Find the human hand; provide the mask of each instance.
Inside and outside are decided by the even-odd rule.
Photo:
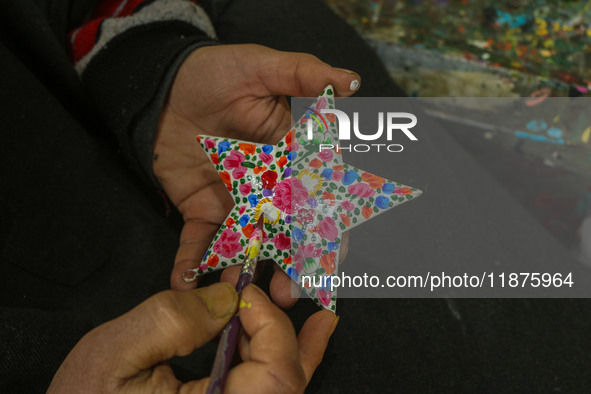
[[[168,196],[183,216],[185,223],[171,276],[171,288],[179,290],[193,289],[197,283],[185,283],[182,279],[182,272],[198,267],[217,230],[226,218],[234,203],[220,177],[195,139],[198,134],[221,136],[271,144],[277,143],[289,130],[291,123],[290,108],[284,95],[315,97],[330,83],[334,86],[336,95],[342,97],[349,96],[356,91],[360,77],[352,72],[332,67],[308,54],[281,52],[257,45],[230,45],[199,48],[190,55],[179,70],[162,114],[154,149],[156,159],[153,165],[154,172]],[[287,307],[296,301],[291,296],[291,278],[277,269],[270,285],[272,299],[280,306]],[[223,271],[222,280],[236,283],[240,268],[236,266]],[[342,237],[341,258],[346,256],[347,237]]]
[[[209,378],[183,383],[177,380],[166,361],[175,356],[186,356],[215,337],[234,314],[238,306],[238,295],[229,283],[218,283],[207,287],[185,292],[167,291],[153,296],[129,312],[96,328],[83,337],[70,353],[58,370],[47,393],[84,393],[88,392],[133,393],[155,392],[170,393],[203,393],[209,382]],[[239,340],[239,350],[244,362],[232,368],[228,374],[224,393],[264,393],[303,392],[322,357],[338,319],[333,313],[324,310],[316,313],[307,320],[297,338],[289,318],[256,286],[250,285],[243,290],[242,299],[244,307],[240,309],[240,318],[245,334]]]

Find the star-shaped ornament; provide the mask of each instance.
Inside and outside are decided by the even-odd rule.
[[[260,216],[264,213],[265,233],[261,250],[261,258],[274,260],[319,306],[332,311],[336,310],[336,291],[331,291],[331,277],[337,273],[342,233],[391,208],[415,198],[421,194],[420,190],[387,180],[344,163],[339,150],[325,148],[329,145],[338,146],[338,132],[334,115],[320,113],[324,109],[334,109],[334,89],[329,85],[294,126],[277,145],[264,144],[203,135],[197,137],[235,201],[235,205],[214,238],[199,267],[191,271],[199,275],[243,262],[249,239]],[[308,139],[308,122],[312,122],[312,139]]]

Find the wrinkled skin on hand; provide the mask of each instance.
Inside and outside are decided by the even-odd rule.
[[[191,291],[168,291],[157,294],[127,313],[94,329],[82,338],[63,362],[48,389],[48,393],[204,393],[210,378],[183,383],[177,380],[167,361],[174,356],[185,356],[212,340],[222,330],[239,306],[238,294],[229,283],[218,283],[210,286]],[[290,319],[255,285],[250,285],[243,290],[240,317],[244,331],[239,340],[239,351],[243,361],[229,371],[224,389],[224,393],[296,393],[303,392],[316,368],[321,361],[330,337],[339,319],[335,315],[325,310],[315,313],[308,319],[297,337]]]

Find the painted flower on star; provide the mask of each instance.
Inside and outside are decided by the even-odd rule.
[[[289,237],[288,237],[283,233],[279,233],[271,240],[277,249],[282,250],[290,249],[291,245],[291,241]]]
[[[258,174],[267,170],[267,168],[266,166],[262,166],[260,167],[258,166],[254,168],[254,171],[253,169],[255,175],[259,175]]]
[[[216,253],[222,256],[227,258],[231,258],[235,257],[236,253],[242,249],[242,246],[239,241],[240,239],[240,233],[234,233],[232,229],[226,228],[221,234],[219,238],[214,245],[213,250]]]
[[[247,195],[251,192],[252,188],[252,184],[250,183],[247,183],[239,185],[239,190],[242,195]]]
[[[341,217],[341,222],[346,226],[350,226],[350,219],[348,215],[346,214],[341,213],[340,215],[339,213],[340,219]]]
[[[218,153],[221,154],[229,149],[231,144],[230,143],[229,141],[221,141],[218,145]]]
[[[295,130],[293,129],[289,131],[285,138],[285,140],[287,145],[290,146],[294,143]]]
[[[288,214],[292,214],[292,204],[296,209],[306,203],[308,197],[308,193],[302,182],[296,178],[284,179],[275,186],[275,194],[273,197],[273,205],[282,211]]]
[[[396,187],[394,194],[405,196],[411,194],[412,194],[412,189],[409,187]]]
[[[297,152],[300,147],[300,145],[298,143],[294,142],[294,143],[289,145],[287,148],[288,151],[293,152]]]
[[[378,208],[383,209],[387,209],[389,206],[390,201],[387,197],[383,196],[378,196],[375,201],[375,204]]]
[[[375,195],[376,191],[369,187],[367,184],[363,183],[358,183],[348,187],[348,192],[351,196],[356,195],[359,197],[364,198],[370,197],[374,195]]]
[[[243,178],[247,171],[247,168],[243,166],[239,166],[239,167],[233,170],[232,172],[232,176],[236,179],[238,179]]]
[[[245,155],[237,150],[232,150],[230,154],[225,158],[224,163],[225,168],[229,170],[233,170],[232,173],[233,178],[236,179],[242,178],[245,174],[248,168],[242,166],[242,164],[245,160]]]
[[[382,192],[386,194],[391,194],[395,192],[396,186],[395,185],[390,183],[387,183],[382,186]]]
[[[264,153],[262,153],[258,155],[259,159],[261,159],[265,164],[270,165],[273,160],[274,159],[272,155],[268,154],[267,154],[263,152]]]
[[[244,226],[243,226],[241,230],[246,237],[249,238],[251,238],[250,237],[254,231],[254,227],[252,223],[251,225],[250,223]]]
[[[316,107],[315,106],[316,111],[320,112],[321,110],[326,108],[328,103],[325,97],[321,97],[317,102]]]
[[[315,194],[322,189],[323,181],[323,177],[315,173],[307,171],[308,170],[303,170],[298,173],[297,178],[311,195]],[[313,203],[309,203],[311,207],[314,208]]]
[[[252,193],[254,194],[249,195],[248,200],[250,204],[250,207],[253,208],[257,206],[258,202],[258,198],[257,194]]]
[[[322,268],[324,268],[326,272],[326,276],[331,274],[335,271],[336,267],[336,252],[332,251],[331,252],[327,254],[323,254],[320,260],[320,265],[321,263]]]
[[[353,170],[350,170],[346,172],[342,181],[342,183],[346,186],[350,185],[356,181],[358,177],[359,176],[357,172]]]
[[[315,215],[315,211],[312,209],[302,209],[297,211],[297,222],[301,223],[302,224],[307,224],[311,223],[314,219]]]
[[[310,197],[307,202],[310,207],[314,209],[318,206],[318,202],[316,198],[312,197]]]
[[[297,227],[294,227],[292,232],[292,236],[294,240],[294,241],[298,242],[302,240],[303,236],[303,233],[301,229]]]
[[[362,181],[367,183],[372,189],[380,189],[385,182],[385,179],[376,175],[365,172],[363,172],[361,178],[362,176]]]
[[[303,262],[308,258],[313,258],[315,259],[321,257],[322,253],[322,249],[315,248],[315,244],[306,244],[304,245],[299,245],[296,253],[293,257],[293,259],[296,263]]]
[[[267,197],[260,200],[257,205],[255,211],[255,218],[258,220],[261,214],[264,214],[265,223],[270,223],[268,224],[275,225],[280,221],[281,217],[281,211],[277,207],[273,206],[272,199]]]
[[[323,289],[317,289],[316,294],[318,298],[323,305],[328,306],[330,303],[331,299],[331,295],[330,291]]]
[[[275,194],[273,198],[273,205],[282,211],[292,214],[291,199],[291,185],[290,180],[286,179],[277,184],[275,188]]]
[[[291,185],[292,203],[297,209],[307,203],[308,197],[308,191],[301,180],[294,177],[291,181]]]
[[[346,200],[348,201],[344,201],[341,203],[341,207],[345,210],[348,211],[352,211],[355,209],[355,205],[350,201]]]
[[[277,164],[280,168],[286,165],[284,164],[287,164],[287,158],[284,156],[282,156],[282,158],[281,156],[277,162]]]
[[[315,169],[317,169],[321,167],[322,165],[322,161],[318,160],[320,159],[315,158],[309,162],[309,166]]]
[[[245,227],[249,222],[250,220],[250,216],[245,214],[246,215],[242,215],[239,220],[239,223],[241,227]]]
[[[216,144],[215,140],[211,139],[205,139],[204,141],[205,147],[209,149],[214,148]]]
[[[275,187],[277,178],[278,176],[277,172],[271,170],[264,172],[261,178],[262,184],[264,189],[272,189]]]
[[[338,235],[338,231],[336,227],[335,222],[331,217],[326,217],[320,221],[318,225],[318,231],[320,236],[330,241],[334,241]]]
[[[322,195],[324,202],[327,206],[334,206],[336,203],[335,195],[332,193],[325,191],[324,191]]]
[[[363,206],[361,211],[363,216],[365,219],[369,219],[371,216],[373,212],[373,210],[371,207],[367,206]]]
[[[254,144],[244,143],[238,143],[239,147],[246,155],[250,155],[254,154],[256,150],[256,146]]]
[[[333,169],[329,168],[325,168],[322,172],[320,176],[326,180],[331,180],[333,175]]]
[[[332,176],[332,180],[337,181],[341,181],[343,178],[345,174],[341,171],[333,171]]]
[[[219,257],[215,254],[213,254],[208,258],[207,262],[207,266],[210,267],[216,267],[219,262]]]
[[[222,180],[230,192],[231,190],[232,192],[232,184],[230,174],[226,171],[224,171],[220,173],[220,176]]]
[[[303,272],[303,260],[297,261],[293,260],[295,261],[295,265],[296,271],[298,274]]]
[[[324,162],[330,162],[333,158],[333,153],[332,151],[327,149],[323,149],[320,153],[317,154],[317,157]]]
[[[297,283],[299,279],[299,274],[297,270],[297,268],[291,267],[287,269],[287,273],[289,277],[290,276],[293,281]]]

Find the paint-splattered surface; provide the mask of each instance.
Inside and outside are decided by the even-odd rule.
[[[326,0],[332,7],[351,24],[374,46],[395,80],[409,96],[422,97],[530,97],[534,98],[591,96],[591,0],[559,1],[537,0],[533,1],[449,0],[416,0],[346,1]],[[565,144],[591,145],[590,136],[580,130],[563,130]]]
[[[446,75],[451,89],[462,80],[486,83],[482,87],[484,95],[491,96],[491,90],[498,95],[530,95],[532,88],[552,87],[556,95],[588,94],[591,87],[591,70],[588,66],[591,59],[591,2],[587,0],[572,1],[466,0],[409,0],[405,1],[385,0],[380,1],[328,0],[330,5],[362,33],[365,38],[395,45],[415,57],[407,66],[408,74],[398,81],[408,88],[408,93],[427,96],[437,92],[437,87],[417,81],[404,81],[402,79],[423,76],[421,70],[408,70],[413,67],[427,69],[448,69],[435,55],[443,55],[458,73]],[[438,95],[448,95],[447,91],[442,91]],[[440,82],[439,88],[445,90]],[[504,86],[493,86],[499,83]]]
[[[410,97],[528,97],[534,100],[546,97],[591,97],[591,1],[526,0],[325,0],[333,9],[353,26],[376,50],[395,80]],[[492,133],[489,128],[474,127],[474,123],[440,118],[454,137],[553,233],[567,245],[572,246],[578,242],[577,232],[582,219],[591,212],[588,187],[591,182],[591,123],[564,125],[566,117],[555,111],[547,114],[549,120],[544,124],[534,117],[518,129]]]

